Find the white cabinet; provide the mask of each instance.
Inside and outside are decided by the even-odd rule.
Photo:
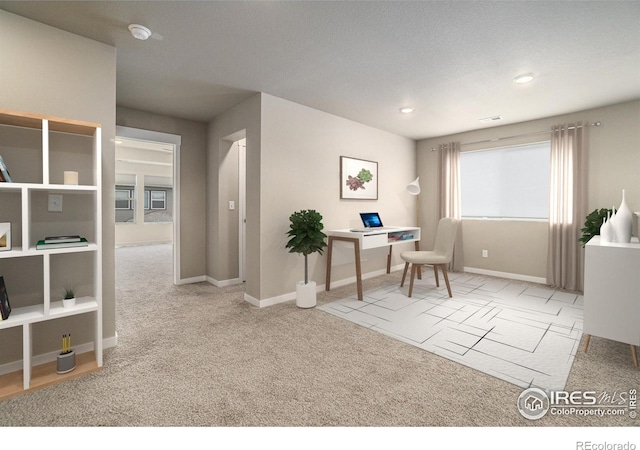
[[[584,332],[587,336],[585,351],[591,335],[630,344],[635,365],[638,366],[635,346],[640,346],[640,244],[637,237],[632,238],[632,242],[627,244],[615,243],[600,243],[600,236],[595,236],[585,245],[584,319]]]
[[[102,275],[101,128],[99,124],[4,110],[0,110],[0,153],[10,173],[12,182],[0,182],[0,223],[11,223],[11,250],[0,251],[0,273],[4,279],[12,310],[8,318],[0,322],[0,354],[3,360],[0,366],[0,399],[96,370],[102,366]],[[88,342],[89,350],[77,356],[76,370],[64,375],[57,375],[55,362],[63,334],[70,334]],[[39,250],[36,243],[48,236],[73,234],[86,237],[88,246]],[[62,307],[62,289],[69,284],[78,287],[78,299],[74,307]],[[78,185],[64,185],[64,171],[75,171],[79,173]],[[51,194],[62,200],[61,211],[49,211]],[[17,363],[6,363],[15,354]],[[83,348],[87,350],[87,342],[81,342]]]

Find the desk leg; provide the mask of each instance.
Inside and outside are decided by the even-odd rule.
[[[357,289],[358,299],[362,301],[363,299],[363,294],[362,277],[361,270],[360,249],[359,240],[353,240],[354,248],[355,261],[356,271]]]
[[[327,261],[326,273],[325,290],[330,292],[331,272],[332,258],[333,238],[332,236],[329,236],[328,240]]]
[[[360,247],[358,239],[352,238],[329,236],[328,241],[327,262],[325,290],[330,292],[331,269],[333,243],[337,240],[354,243],[354,255],[355,259],[356,275],[358,298],[359,300],[363,300],[362,274],[361,273]]]

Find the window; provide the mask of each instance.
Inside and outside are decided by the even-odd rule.
[[[150,191],[146,190],[144,192],[144,210],[149,210],[150,208]]]
[[[162,210],[166,209],[166,191],[154,191],[150,191],[151,195],[151,209],[156,210],[160,209]]]
[[[480,151],[462,152],[460,156],[461,198],[462,217],[548,219],[549,209],[550,141],[532,144],[522,145]]]
[[[128,189],[116,189],[115,194],[115,210],[132,210],[132,202],[133,200],[132,195],[132,191]]]

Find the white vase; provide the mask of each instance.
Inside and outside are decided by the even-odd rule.
[[[310,281],[306,284],[302,281],[298,281],[296,288],[296,305],[301,308],[311,308],[316,306],[316,281]]]
[[[610,213],[607,213],[607,217],[603,219],[603,223],[600,228],[600,235],[602,243],[608,243],[612,242],[613,235],[613,231],[612,226],[610,219]]]
[[[611,241],[609,242],[616,242],[615,235],[615,225],[616,219],[615,221],[616,215],[616,211],[615,204],[612,208],[612,211],[610,217],[608,221],[611,227]]]
[[[633,218],[632,213],[626,202],[625,194],[625,188],[622,191],[622,198],[620,206],[617,211],[615,221],[613,225],[614,233],[614,242],[619,243],[628,243],[631,241],[631,237],[633,225]]]

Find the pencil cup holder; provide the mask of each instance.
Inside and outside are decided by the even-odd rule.
[[[70,372],[75,369],[75,351],[71,351],[66,353],[62,353],[57,356],[57,373],[62,374]]]

